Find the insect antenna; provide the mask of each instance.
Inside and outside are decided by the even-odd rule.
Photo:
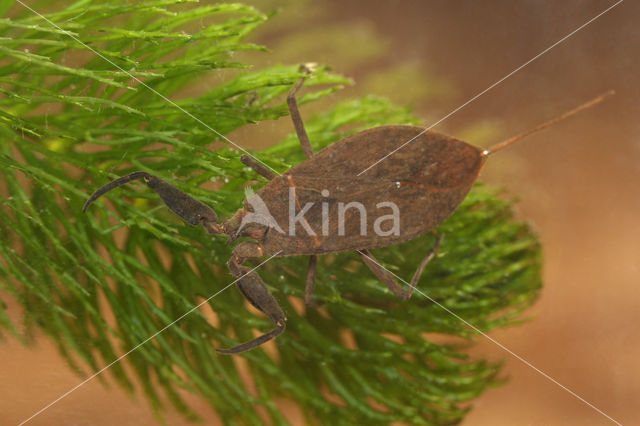
[[[532,134],[538,132],[554,125],[572,116],[601,102],[606,98],[614,94],[614,90],[611,90],[587,102],[582,104],[575,108],[562,114],[527,131],[498,143],[483,151],[483,156],[488,156]]]

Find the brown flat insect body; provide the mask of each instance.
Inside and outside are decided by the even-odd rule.
[[[485,158],[479,148],[436,132],[424,132],[423,127],[393,125],[378,127],[354,134],[322,150],[309,159],[272,180],[257,192],[273,217],[282,226],[283,232],[269,232],[261,243],[269,255],[282,250],[282,255],[310,255],[384,247],[408,241],[433,230],[452,214],[465,197],[476,179]],[[309,227],[316,235],[310,235],[302,226],[289,229],[290,205],[290,188],[294,188],[298,211],[305,205],[311,206],[305,215]],[[377,233],[375,224],[382,216],[394,213],[390,207],[380,206],[380,202],[393,203],[400,211],[398,233],[387,232]],[[414,138],[412,142],[386,160],[383,167],[375,167],[361,176],[356,175],[398,146]],[[357,213],[351,208],[352,217],[344,221],[344,232],[340,232],[340,211],[351,201],[363,207]],[[327,206],[328,227],[322,232],[323,217],[322,212],[323,204]]]
[[[382,126],[354,134],[331,145],[314,155],[298,110],[295,94],[304,83],[304,76],[291,90],[287,99],[294,126],[307,160],[278,177],[251,157],[243,156],[242,161],[271,182],[245,200],[244,206],[229,219],[221,223],[212,209],[157,177],[144,172],[135,172],[115,180],[97,190],[84,205],[83,210],[105,193],[130,181],[141,178],[158,194],[169,208],[191,226],[201,224],[208,233],[228,235],[230,242],[240,237],[249,237],[254,241],[242,241],[234,249],[228,265],[238,288],[250,303],[272,320],[274,329],[250,341],[229,349],[217,349],[220,353],[233,354],[252,349],[282,333],[285,328],[286,316],[257,273],[242,264],[248,259],[265,256],[309,255],[304,302],[310,303],[315,282],[317,255],[336,252],[357,251],[366,265],[395,295],[404,300],[409,298],[427,264],[431,261],[439,247],[441,237],[434,229],[453,213],[470,190],[488,156],[534,132],[545,128],[599,102],[610,93],[605,94],[527,132],[484,150],[454,138],[413,126]],[[408,290],[400,286],[392,275],[378,264],[367,250],[405,242],[429,232],[436,234],[434,247],[427,253],[416,269]],[[394,153],[374,167],[369,168],[390,152]]]

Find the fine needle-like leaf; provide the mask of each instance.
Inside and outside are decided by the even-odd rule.
[[[112,377],[127,390],[141,389],[158,413],[169,404],[191,419],[197,416],[185,402],[182,390],[204,397],[226,424],[288,423],[276,401],[287,398],[299,404],[308,421],[332,424],[449,424],[459,422],[468,410],[468,402],[498,382],[499,363],[468,359],[463,348],[477,333],[438,306],[436,300],[485,332],[522,320],[520,313],[535,300],[540,288],[540,247],[529,227],[512,219],[511,202],[498,198],[496,191],[478,184],[455,214],[439,228],[446,236],[436,260],[425,271],[418,287],[432,300],[416,294],[407,302],[398,301],[353,254],[333,254],[320,258],[314,299],[319,306],[302,308],[306,260],[279,257],[262,266],[259,272],[288,315],[288,329],[267,351],[262,348],[243,354],[248,370],[239,368],[233,357],[218,355],[213,348],[229,346],[269,327],[269,320],[246,310],[242,296],[233,289],[225,290],[142,346],[136,346],[232,282],[226,266],[231,246],[177,220],[145,185],[133,182],[105,196],[84,215],[80,212],[89,194],[106,182],[138,169],[153,173],[213,207],[220,218],[229,218],[242,204],[247,183],[256,190],[266,181],[240,163],[241,152],[230,147],[220,137],[146,88],[151,87],[225,136],[246,125],[287,116],[286,94],[302,75],[297,64],[253,68],[236,53],[267,50],[244,39],[270,17],[252,7],[239,4],[206,4],[192,0],[112,1],[48,2],[46,15],[57,27],[10,2],[0,3],[0,129],[0,329],[29,343],[36,327],[53,340],[74,371],[87,376],[138,347],[99,378]],[[304,121],[315,152],[353,132],[384,124],[419,124],[419,120],[407,110],[375,96],[341,102]],[[393,272],[407,279],[434,240],[429,234],[401,246],[376,251],[375,256]],[[315,102],[352,82],[320,65],[305,84],[298,103]],[[278,144],[254,154],[280,173],[305,159],[293,132]],[[14,298],[23,309],[23,318],[8,316],[4,299]]]

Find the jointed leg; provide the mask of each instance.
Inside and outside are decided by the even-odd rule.
[[[313,291],[315,284],[316,272],[317,260],[317,256],[311,255],[309,258],[309,262],[306,280],[304,300],[306,305],[310,305],[312,301]]]
[[[358,251],[363,261],[369,268],[396,296],[402,300],[406,300],[410,298],[417,284],[424,269],[433,258],[437,252],[442,238],[442,234],[436,234],[436,240],[434,246],[420,263],[412,278],[409,289],[407,289],[397,283],[396,279],[391,273],[381,266],[368,250],[362,250]]]
[[[262,250],[261,246],[254,242],[243,242],[236,247],[228,264],[230,270],[234,277],[239,278],[236,285],[240,291],[251,304],[266,315],[273,321],[275,328],[269,332],[262,335],[252,340],[229,349],[216,349],[217,352],[224,354],[234,354],[243,352],[254,348],[278,336],[284,331],[286,323],[286,316],[257,273],[253,272],[247,267],[240,265],[248,258],[262,256]]]
[[[302,77],[290,91],[287,98],[287,102],[292,120],[300,143],[307,159],[313,157],[313,151],[301,117],[295,96],[298,91],[302,86],[307,77]],[[317,256],[313,255],[309,257],[309,266],[307,274],[305,290],[305,302],[308,306],[312,300],[312,295],[315,283],[317,259]],[[306,66],[301,64],[301,70],[309,75],[312,71]]]
[[[142,178],[146,184],[158,194],[167,206],[171,210],[187,223],[196,226],[200,224],[204,227],[207,232],[211,234],[218,234],[222,232],[222,228],[218,223],[217,216],[215,212],[205,204],[197,200],[161,179],[146,172],[138,171],[117,179],[100,188],[92,194],[83,207],[83,212],[85,212],[89,206],[101,196],[111,190],[138,178]]]
[[[242,155],[240,159],[242,163],[249,167],[262,176],[268,180],[272,180],[276,175],[269,169],[255,159],[255,158],[248,155]]]
[[[306,157],[310,159],[313,155],[313,151],[301,117],[299,111],[295,95],[305,81],[306,77],[302,77],[290,91],[287,98],[287,102],[292,120],[299,140]],[[310,74],[311,72],[304,64],[300,67],[305,73]]]

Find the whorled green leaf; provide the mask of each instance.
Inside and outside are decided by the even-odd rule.
[[[239,161],[241,152],[228,147],[212,152],[210,145],[221,138],[50,24],[27,13],[0,20],[0,48],[6,55],[0,71],[0,286],[24,307],[26,331],[10,321],[0,300],[0,328],[23,337],[35,326],[51,336],[73,369],[84,375],[102,368],[234,281],[226,268],[232,246],[180,221],[142,183],[132,183],[107,195],[83,215],[80,210],[90,192],[113,178],[137,169],[152,172],[212,206],[220,217],[229,217],[242,203],[247,184],[257,188],[266,182]],[[496,191],[478,184],[453,216],[438,229],[446,235],[441,250],[422,276],[417,293],[407,302],[398,301],[353,254],[334,254],[320,258],[315,296],[318,306],[302,308],[306,260],[278,257],[258,269],[289,318],[287,332],[275,340],[275,358],[260,348],[245,354],[257,394],[250,393],[232,357],[215,354],[214,348],[230,346],[270,327],[269,321],[246,310],[242,295],[230,287],[126,357],[108,372],[127,390],[137,381],[157,410],[169,403],[190,418],[196,417],[177,391],[183,388],[206,399],[226,423],[258,424],[265,420],[256,408],[261,406],[272,424],[287,424],[273,398],[287,397],[297,402],[309,418],[333,424],[450,424],[461,420],[474,397],[499,381],[499,364],[466,357],[464,347],[478,333],[441,308],[440,303],[484,332],[516,322],[540,290],[540,245],[528,226],[512,219],[511,202],[498,198]],[[246,70],[231,57],[236,50],[264,50],[242,39],[269,18],[255,9],[237,4],[206,5],[175,0],[110,3],[82,0],[46,16],[118,65],[224,135],[242,126],[288,115],[284,96],[302,75],[295,65]],[[340,103],[305,122],[315,151],[351,133],[382,124],[419,123],[411,113],[382,98],[372,96]],[[407,280],[434,239],[430,234],[397,247],[376,250],[375,255],[393,272]],[[305,159],[294,133],[277,145],[255,153],[264,162],[281,172]],[[305,85],[299,103],[311,102],[351,82],[321,66]],[[227,80],[189,97],[176,95],[215,71],[229,73]],[[71,51],[79,55],[76,63],[64,63]]]

